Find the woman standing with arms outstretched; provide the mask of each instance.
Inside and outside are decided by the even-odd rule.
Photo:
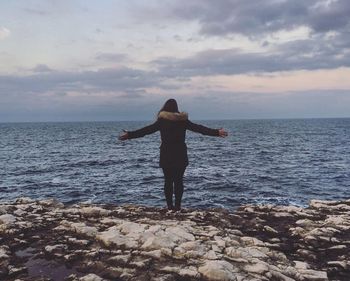
[[[181,211],[181,201],[183,193],[183,175],[188,164],[187,147],[185,143],[185,135],[187,129],[205,135],[212,136],[225,137],[228,135],[226,131],[222,129],[213,129],[200,125],[192,123],[188,118],[187,112],[179,112],[177,102],[173,99],[168,99],[165,103],[161,110],[159,111],[156,122],[150,125],[135,131],[125,131],[119,138],[120,140],[124,140],[142,137],[146,135],[151,134],[159,130],[161,134],[160,158],[159,165],[163,169],[165,183],[164,184],[164,192],[167,204],[168,210],[173,211]],[[173,203],[173,194],[175,194],[175,206]]]

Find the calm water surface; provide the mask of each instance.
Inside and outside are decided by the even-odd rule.
[[[348,199],[350,195],[350,119],[302,119],[298,120],[260,120],[200,121],[196,122],[215,128],[223,127],[228,130],[230,136],[224,139],[204,136],[190,132],[186,133],[190,164],[185,173],[185,191],[183,201],[184,207],[222,207],[233,209],[242,204],[253,203],[289,204],[304,206],[313,198],[333,200]],[[73,122],[71,123],[0,123],[0,201],[9,201],[20,196],[28,196],[36,199],[54,197],[66,203],[80,202],[129,203],[158,206],[164,206],[163,187],[163,176],[158,164],[160,140],[159,132],[142,138],[123,142],[116,140],[122,128],[132,130],[144,126],[150,122]]]

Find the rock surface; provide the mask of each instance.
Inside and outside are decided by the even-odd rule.
[[[0,203],[0,280],[18,281],[51,280],[79,281],[124,280],[136,281],[157,280],[220,280],[248,281],[269,280],[295,280],[300,281],[315,280],[350,280],[350,200],[340,202],[312,200],[308,208],[300,208],[292,206],[252,205],[241,207],[234,212],[220,209],[200,210],[185,209],[182,213],[168,213],[163,209],[149,207],[128,205],[123,206],[83,204],[65,205],[54,199],[36,201],[29,198],[18,198],[15,202]]]

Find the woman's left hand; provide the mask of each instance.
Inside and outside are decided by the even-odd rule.
[[[118,137],[118,139],[123,141],[128,139],[128,132],[124,130],[123,131],[124,133]]]

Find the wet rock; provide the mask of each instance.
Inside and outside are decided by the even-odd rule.
[[[46,261],[71,271],[67,274],[67,281],[77,281],[82,278],[102,278],[109,280],[149,281],[154,280],[234,280],[238,281],[291,280],[305,281],[312,280],[350,280],[349,250],[350,246],[350,202],[324,201],[314,201],[309,208],[267,205],[242,207],[234,213],[221,210],[186,211],[177,215],[170,215],[157,208],[131,205],[122,206],[82,204],[66,206],[52,199],[38,201],[18,199],[14,202],[0,203],[0,280],[7,280],[9,274],[29,281],[30,261],[39,259],[43,267]],[[48,270],[42,280],[50,280],[52,273]],[[27,248],[34,249],[29,253],[19,257]],[[27,265],[28,271],[23,269]]]
[[[28,204],[36,202],[32,199],[28,197],[20,197],[16,199],[15,202],[15,203],[20,204]]]
[[[8,267],[8,275],[10,276],[14,276],[27,271],[27,268],[25,267],[18,267],[10,265]]]
[[[50,199],[46,199],[38,201],[38,205],[39,204],[45,207],[62,208],[64,207],[64,204],[58,201],[57,199],[53,198],[48,198]]]

